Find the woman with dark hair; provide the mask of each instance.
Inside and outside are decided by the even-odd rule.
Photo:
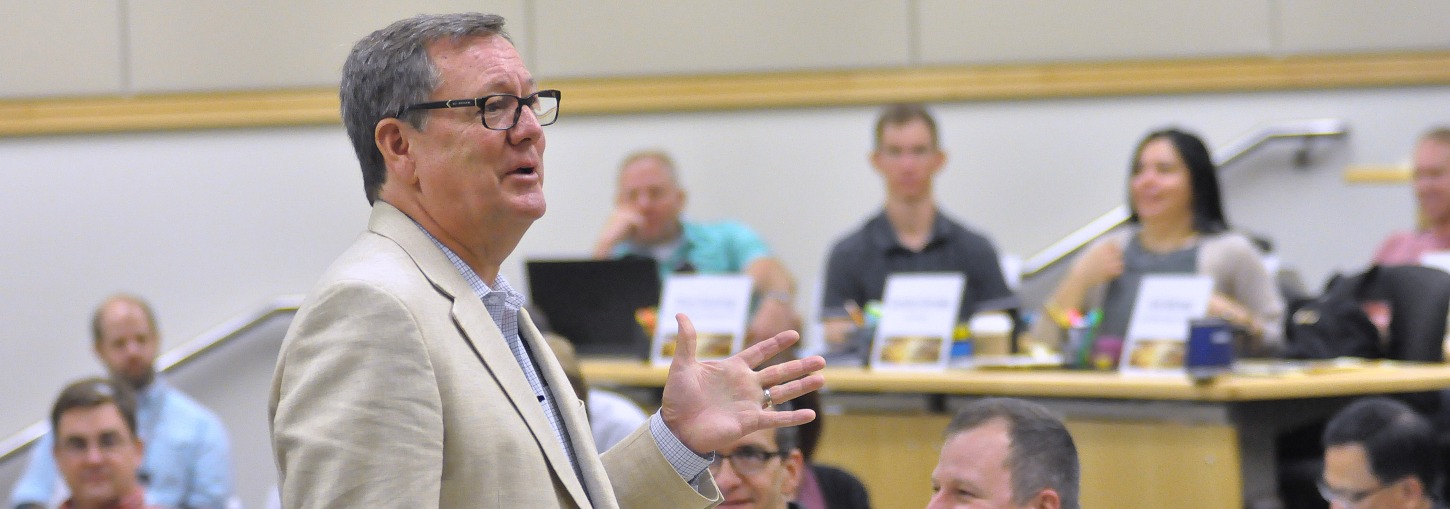
[[[1247,237],[1230,231],[1222,208],[1216,170],[1206,147],[1198,137],[1174,128],[1148,134],[1138,145],[1127,182],[1131,224],[1107,234],[1092,243],[1076,261],[1047,304],[1049,313],[1102,308],[1102,321],[1097,330],[1100,336],[1122,336],[1126,333],[1141,280],[1146,274],[1195,273],[1212,277],[1214,292],[1209,305],[1208,315],[1220,317],[1249,332],[1257,348],[1276,347],[1282,343],[1283,302],[1253,243]]]

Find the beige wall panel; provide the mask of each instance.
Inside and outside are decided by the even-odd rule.
[[[66,2],[0,2],[0,19],[5,20],[6,28],[0,33],[0,95],[5,98],[79,95],[112,94],[119,92],[122,85],[119,40],[118,6],[115,0],[77,0]]]
[[[1378,51],[1388,50],[1450,49],[1450,2],[1438,0],[1279,0],[1281,4],[1280,23],[1281,49],[1287,53]]]
[[[394,21],[419,13],[438,13],[476,10],[499,13],[509,19],[515,40],[527,41],[524,0],[488,1],[435,0],[403,2],[392,0],[364,0],[342,3],[320,0],[255,0],[237,3],[199,2],[188,0],[135,0],[130,2],[133,78],[136,91],[143,93],[213,90],[262,89],[337,85],[344,56],[358,39]]]
[[[1271,47],[1268,0],[1223,0],[1211,2],[1159,2],[1152,0],[1123,0],[1111,2],[1056,2],[1045,0],[975,0],[967,3],[954,0],[920,0],[917,19],[920,35],[918,63],[933,65],[969,63],[1008,63],[1086,60],[1093,61],[1194,57],[1233,56],[1267,53]]]
[[[745,0],[730,2],[617,0],[583,3],[556,0],[535,1],[537,35],[536,74],[557,77],[812,70],[906,65],[908,52],[907,13],[905,1],[884,2],[863,0],[801,0],[795,1]]]

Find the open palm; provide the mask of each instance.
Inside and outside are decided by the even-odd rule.
[[[765,429],[804,424],[816,418],[813,410],[778,411],[764,407],[763,390],[769,388],[772,403],[782,403],[824,386],[824,376],[812,373],[826,366],[823,358],[814,356],[768,367],[759,371],[754,368],[787,348],[800,338],[795,331],[784,331],[723,360],[702,362],[696,360],[696,334],[692,324],[683,313],[676,316],[679,328],[675,351],[662,396],[661,417],[672,432],[691,450],[703,454],[729,445],[749,434]]]

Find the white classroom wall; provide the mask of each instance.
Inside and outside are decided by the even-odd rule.
[[[0,231],[4,231],[0,335],[0,430],[13,430],[35,419],[63,381],[98,369],[89,352],[88,313],[105,294],[124,289],[153,299],[169,343],[191,337],[278,294],[305,292],[329,261],[364,227],[367,211],[353,157],[339,127],[307,127],[0,139]],[[1147,129],[1172,123],[1197,130],[1213,145],[1227,142],[1265,121],[1332,116],[1348,121],[1353,134],[1343,142],[1322,144],[1312,168],[1297,171],[1288,164],[1293,146],[1272,148],[1225,181],[1229,216],[1236,224],[1278,240],[1282,256],[1314,286],[1332,271],[1358,268],[1387,232],[1412,226],[1413,200],[1406,185],[1344,184],[1341,173],[1347,165],[1402,163],[1415,136],[1450,104],[1450,87],[968,103],[936,105],[949,162],[937,185],[941,203],[950,213],[988,232],[1003,251],[1027,256],[1121,201],[1128,151]],[[875,109],[859,107],[617,116],[567,116],[550,128],[545,170],[550,210],[525,237],[504,273],[522,284],[521,261],[529,257],[586,254],[610,206],[616,163],[628,151],[656,146],[675,153],[690,193],[688,213],[698,219],[736,218],[755,226],[807,288],[818,278],[829,243],[876,210],[881,198],[879,183],[866,161]]]

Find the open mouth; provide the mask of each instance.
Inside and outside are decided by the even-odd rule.
[[[511,175],[531,175],[535,174],[535,167],[520,167],[508,173]]]

